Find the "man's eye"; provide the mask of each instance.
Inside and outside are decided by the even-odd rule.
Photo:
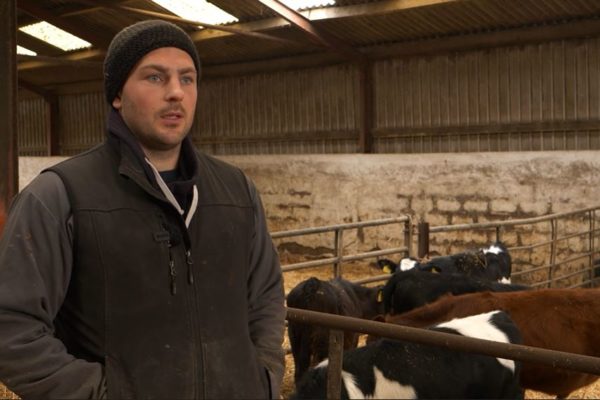
[[[194,79],[193,77],[185,76],[181,78],[181,82],[184,84],[192,84],[194,83]]]
[[[155,74],[151,75],[150,74],[147,78],[148,81],[153,82],[159,82],[161,81],[161,77],[159,75]]]

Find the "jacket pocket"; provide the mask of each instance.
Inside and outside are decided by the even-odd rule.
[[[268,399],[270,391],[266,368],[260,363],[253,344],[247,335],[231,335],[231,336],[203,344],[204,356],[203,380],[206,398],[215,399],[229,398],[242,399]]]

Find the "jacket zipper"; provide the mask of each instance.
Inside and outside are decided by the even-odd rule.
[[[169,257],[169,272],[171,280],[171,293],[172,295],[176,295],[176,276],[177,274],[175,264],[173,257],[172,246],[170,239],[167,243],[168,247]]]
[[[188,250],[186,250],[186,261],[188,268],[187,267],[188,275],[188,283],[191,285],[193,285],[194,281],[192,268],[193,262],[192,258],[191,257],[191,252],[188,248]]]

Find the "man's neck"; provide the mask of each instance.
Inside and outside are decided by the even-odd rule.
[[[146,148],[142,147],[144,152],[146,156],[154,166],[159,172],[172,170],[176,169],[179,160],[181,145],[180,145],[175,148],[165,151],[153,151]]]

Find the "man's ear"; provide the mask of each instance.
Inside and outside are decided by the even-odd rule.
[[[112,106],[119,111],[122,105],[121,96],[121,92],[119,92],[112,102]]]

